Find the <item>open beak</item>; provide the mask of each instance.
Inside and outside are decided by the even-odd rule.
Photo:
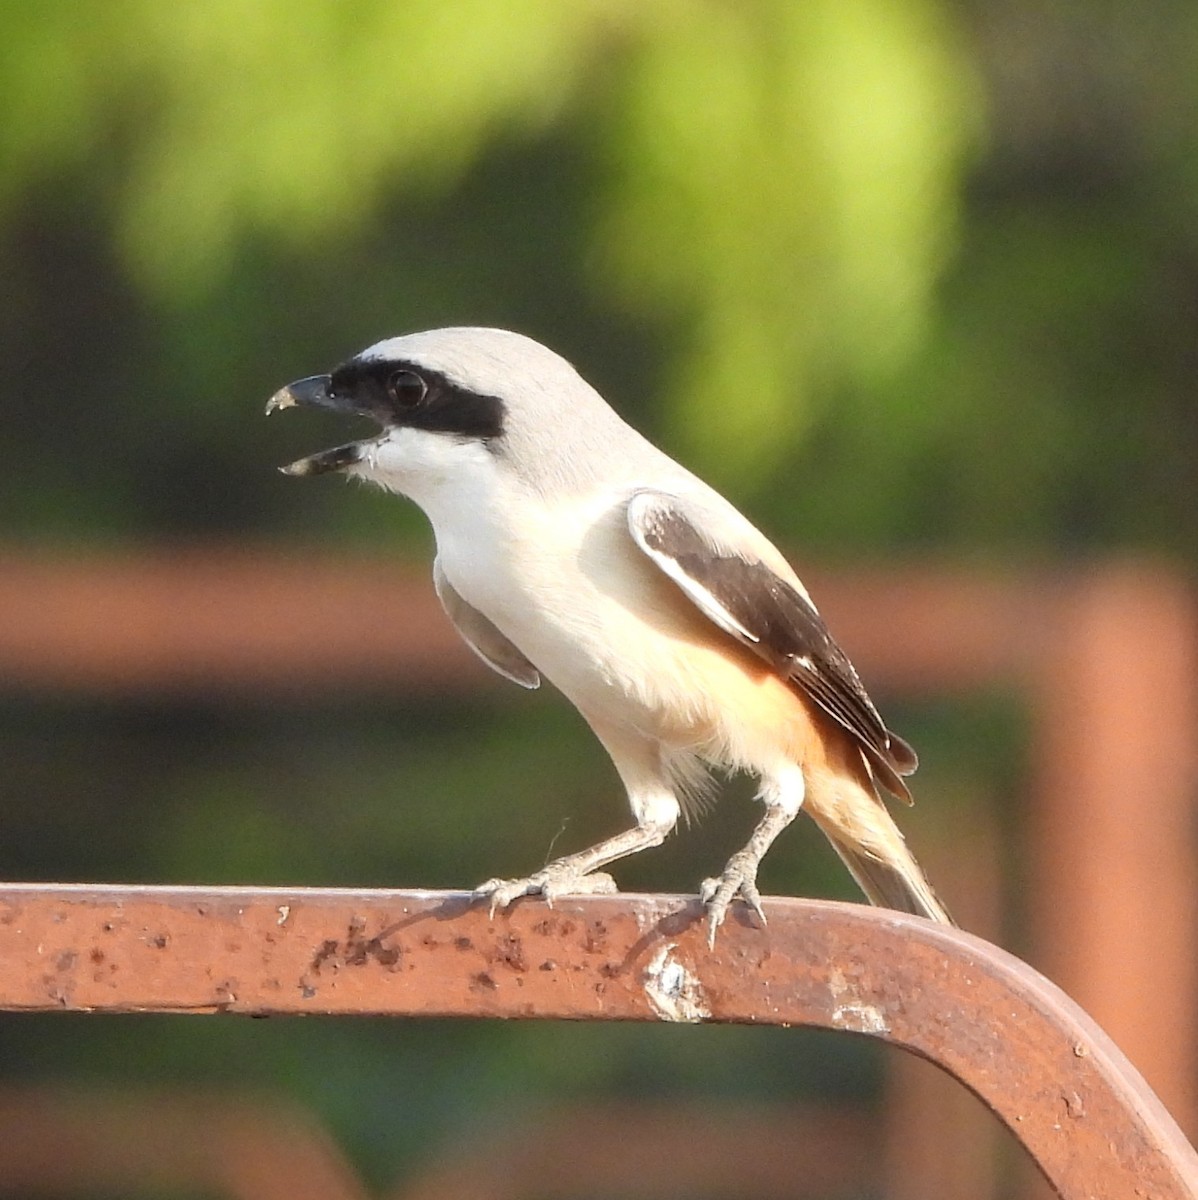
[[[267,415],[279,410],[294,407],[314,408],[357,415],[365,415],[345,398],[334,395],[330,390],[331,376],[317,375],[298,380],[280,389],[268,400],[265,411]],[[302,458],[280,468],[281,473],[296,476],[309,476],[342,470],[361,461],[365,453],[365,443],[352,442]]]

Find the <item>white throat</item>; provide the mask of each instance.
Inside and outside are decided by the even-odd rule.
[[[452,524],[462,509],[493,497],[502,470],[494,453],[479,441],[459,438],[447,434],[397,426],[366,446],[366,455],[347,472],[412,500],[422,508],[436,529]]]

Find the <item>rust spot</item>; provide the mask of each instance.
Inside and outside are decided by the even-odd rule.
[[[103,951],[98,948],[93,948],[89,955],[90,960],[93,964],[98,965],[105,961],[106,956]]]
[[[514,971],[522,973],[528,971],[528,964],[520,938],[511,934],[504,934],[497,940],[496,953],[492,956],[491,961],[501,963]]]
[[[358,941],[352,948],[352,953],[346,960],[351,965],[364,965],[371,961],[388,968],[394,967],[400,962],[401,950],[397,947],[384,945],[379,937]]]
[[[54,1004],[65,1007],[69,1001],[69,992],[56,977],[47,975],[42,977],[42,982],[48,997]]]
[[[463,951],[473,949],[473,943],[471,938],[467,936],[459,936],[454,939],[453,944],[458,951]]]
[[[169,945],[170,939],[168,934],[160,933],[148,939],[150,945],[158,949],[164,949]]]
[[[492,976],[485,972],[476,973],[472,978],[472,987],[476,990],[487,990],[492,991],[497,989],[498,985]]]
[[[309,969],[315,973],[319,974],[324,964],[338,955],[339,947],[339,941],[328,939],[323,942],[314,955]]]
[[[380,940],[376,938],[371,941],[375,960],[382,966],[390,968],[398,965],[403,954],[399,947],[383,945]]]
[[[588,924],[583,941],[584,950],[588,953],[600,953],[605,950],[608,939],[608,929],[603,921],[593,921]]]
[[[402,957],[402,951],[399,947],[386,945],[380,936],[364,937],[365,921],[355,916],[349,922],[344,943],[332,938],[323,942],[311,960],[309,971],[319,974],[325,965],[331,963],[334,969],[344,966],[364,966],[372,962],[389,969],[397,969]]]

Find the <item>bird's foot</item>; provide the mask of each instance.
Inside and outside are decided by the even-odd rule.
[[[614,878],[605,872],[586,872],[567,858],[553,863],[526,878],[516,879],[491,879],[475,888],[473,894],[475,899],[489,899],[489,911],[492,918],[498,909],[506,908],[515,900],[523,896],[540,895],[550,908],[558,897],[573,895],[613,894],[619,891]]]
[[[699,894],[707,910],[708,936],[709,947],[714,948],[717,931],[723,923],[731,902],[738,897],[750,906],[759,918],[763,926],[767,923],[756,881],[760,858],[747,849],[738,852],[730,858],[721,876],[704,880],[700,886]]]

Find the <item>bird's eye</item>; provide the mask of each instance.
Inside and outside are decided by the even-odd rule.
[[[428,386],[422,377],[410,370],[400,370],[393,373],[387,380],[387,391],[389,398],[402,408],[411,408],[420,404],[428,393]]]

